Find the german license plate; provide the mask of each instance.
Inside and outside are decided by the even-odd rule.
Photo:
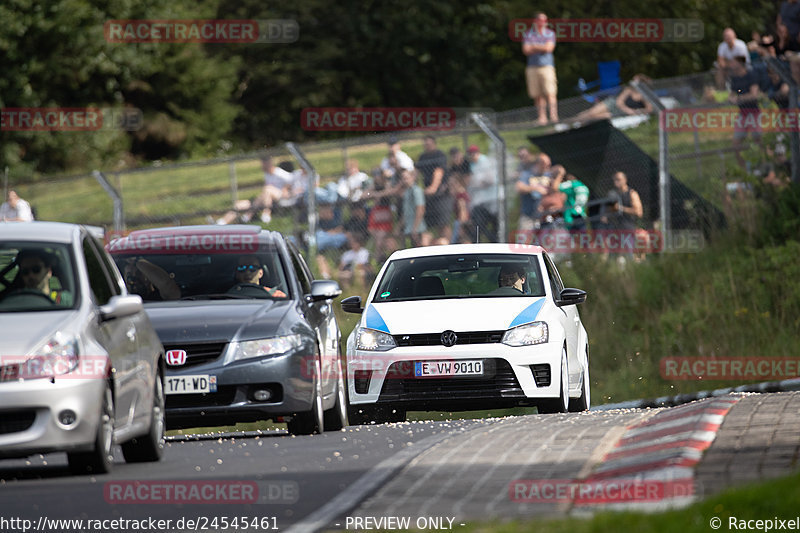
[[[202,393],[217,392],[217,383],[216,376],[204,375],[184,375],[182,376],[166,376],[166,394],[179,394]]]
[[[483,360],[460,360],[456,361],[451,360],[447,361],[419,361],[415,362],[415,377],[431,377],[472,376],[480,376],[484,374],[483,364]]]

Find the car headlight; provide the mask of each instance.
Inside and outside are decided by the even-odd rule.
[[[356,347],[358,350],[373,351],[387,351],[397,346],[392,336],[386,333],[380,331],[367,328],[358,328],[356,339]]]
[[[31,352],[31,356],[21,363],[19,369],[19,377],[26,379],[53,377],[69,373],[78,368],[79,360],[77,340],[72,337],[67,337],[58,333],[54,337]]]
[[[548,342],[549,336],[548,327],[545,322],[538,321],[516,327],[507,331],[502,339],[502,343],[511,346],[524,346],[540,344]]]
[[[302,337],[298,334],[292,334],[290,335],[282,336],[239,342],[233,356],[233,361],[237,360],[256,357],[284,354],[302,345]]]

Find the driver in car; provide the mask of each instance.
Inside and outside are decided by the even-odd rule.
[[[64,291],[51,289],[50,282],[53,274],[52,269],[52,263],[50,257],[45,253],[34,250],[22,250],[17,257],[17,263],[19,267],[19,278],[22,282],[22,289],[31,291],[40,292],[56,304],[72,305],[71,299],[69,294]]]
[[[261,278],[265,275],[264,267],[256,256],[250,255],[240,256],[234,275],[236,283],[227,293],[240,293],[244,296],[251,295],[258,297],[262,294],[261,291],[266,291],[268,296],[279,298],[286,298],[287,295],[279,289],[262,286],[260,283]]]
[[[502,296],[518,296],[524,294],[524,286],[526,279],[526,272],[523,266],[517,265],[503,265],[498,276],[498,283],[499,287],[490,293],[491,295]]]

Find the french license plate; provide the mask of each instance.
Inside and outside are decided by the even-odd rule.
[[[415,377],[470,376],[480,376],[484,373],[482,360],[461,360],[455,361],[452,360],[448,361],[419,361],[415,362]]]
[[[166,376],[166,394],[179,394],[202,393],[217,392],[217,377],[208,375],[186,375],[182,376]]]

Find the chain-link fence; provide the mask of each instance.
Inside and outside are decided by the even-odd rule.
[[[544,228],[609,228],[622,219],[640,229],[705,229],[722,224],[726,199],[749,168],[741,160],[747,157],[747,145],[733,146],[733,132],[664,127],[664,112],[728,107],[727,93],[715,89],[713,73],[701,74],[655,81],[645,80],[613,90],[559,101],[560,124],[536,127],[536,109],[526,108],[498,113],[487,110],[459,109],[454,127],[437,132],[408,131],[356,136],[331,141],[282,146],[255,153],[200,162],[163,165],[127,171],[102,173],[121,200],[121,224],[126,229],[171,225],[257,223],[292,236],[316,258],[312,261],[323,276],[346,275],[353,261],[363,262],[368,250],[373,264],[379,264],[394,248],[441,243],[511,240],[515,231]],[[114,227],[114,210],[106,190],[95,175],[46,178],[18,187],[37,209],[38,218]],[[630,194],[618,191],[612,177],[622,171],[641,200],[641,213],[622,216],[631,206]],[[564,177],[557,190],[552,186],[559,171]],[[550,167],[538,157],[542,153],[550,156]]]

